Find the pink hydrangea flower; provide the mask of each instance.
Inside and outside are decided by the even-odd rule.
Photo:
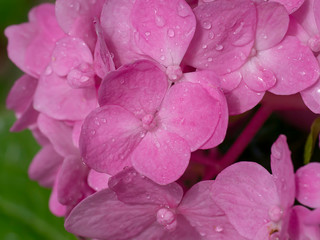
[[[272,147],[271,162],[272,176],[268,171],[258,164],[253,162],[241,162],[231,165],[220,173],[217,177],[212,189],[212,195],[214,200],[220,208],[224,211],[231,223],[240,234],[249,239],[259,240],[272,239],[287,239],[288,235],[288,227],[291,209],[295,198],[295,182],[293,168],[290,156],[290,151],[287,145],[285,136],[281,135]]]
[[[159,185],[153,182],[141,175],[131,168],[128,168],[117,174],[109,180],[109,188],[98,192],[89,197],[83,201],[74,209],[66,220],[65,225],[67,230],[79,236],[102,239],[185,239],[195,240],[200,239],[242,240],[244,238],[240,236],[230,224],[223,212],[217,207],[210,197],[210,192],[212,181],[206,181],[198,183],[194,186],[183,196],[182,188],[177,183],[172,183],[165,186]]]
[[[182,175],[188,164],[191,152],[196,150],[206,144],[212,145],[216,140],[211,140],[220,118],[220,95],[213,84],[210,85],[211,93],[201,86],[210,84],[208,83],[199,84],[200,78],[194,83],[192,74],[188,80],[178,82],[169,88],[167,76],[160,65],[147,60],[142,60],[130,65],[126,65],[107,75],[100,87],[99,94],[99,102],[101,107],[93,111],[86,119],[83,125],[80,140],[80,146],[84,160],[88,166],[100,172],[105,172],[112,175],[120,171],[126,166],[133,166],[140,172],[160,184],[167,184],[176,180]]]
[[[299,41],[296,37],[286,36],[289,23],[289,17],[285,8],[280,4],[273,2],[260,2],[254,3],[248,0],[236,1],[218,0],[200,4],[193,10],[199,23],[194,36],[185,58],[185,63],[199,69],[211,69],[221,76],[221,85],[226,95],[228,101],[230,114],[239,114],[254,107],[262,98],[266,90],[279,95],[290,95],[301,91],[315,83],[319,75],[319,66],[311,51]],[[295,66],[295,68],[283,66]]]

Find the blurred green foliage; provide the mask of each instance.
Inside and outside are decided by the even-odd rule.
[[[48,203],[51,190],[40,187],[37,183],[30,180],[27,173],[30,162],[39,149],[38,145],[28,130],[18,133],[11,133],[9,130],[15,120],[14,114],[5,109],[5,100],[8,93],[15,80],[23,74],[8,59],[6,52],[7,41],[3,33],[4,29],[9,25],[22,23],[27,21],[28,17],[28,11],[34,6],[42,2],[33,0],[0,0],[0,33],[0,69],[0,240],[71,240],[76,238],[64,230],[63,223],[63,219],[55,217],[49,212]]]

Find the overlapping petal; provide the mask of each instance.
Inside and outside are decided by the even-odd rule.
[[[219,0],[201,4],[194,9],[195,14],[198,22],[199,23],[196,29],[195,36],[191,43],[185,58],[186,63],[194,67],[201,69],[210,69],[222,75],[233,71],[241,66],[249,55],[255,39],[256,19],[256,10],[254,5],[249,1],[244,0],[238,1]]]
[[[217,177],[212,189],[212,196],[214,200],[225,213],[231,223],[238,231],[243,236],[252,239],[260,229],[266,227],[265,225],[270,221],[270,217],[268,213],[270,208],[280,204],[280,200],[278,196],[277,189],[271,174],[261,166],[256,163],[250,162],[240,162],[230,166],[221,172]]]
[[[132,164],[137,171],[151,179],[157,183],[165,185],[175,181],[182,176],[188,165],[190,157],[190,148],[187,141],[185,140],[177,134],[164,130],[160,129],[153,132],[148,132],[140,143],[132,153],[131,158]]]
[[[274,47],[260,52],[259,59],[263,63],[264,67],[270,69],[275,75],[277,79],[277,83],[269,91],[275,94],[282,95],[287,95],[294,94],[303,90],[315,83],[319,76],[319,65],[316,59],[310,49],[302,44],[297,38],[288,35],[284,40]]]
[[[156,220],[155,214],[153,214],[155,206],[141,205],[134,205],[126,204],[118,200],[116,195],[111,189],[105,189],[90,196],[81,202],[70,214],[66,220],[65,227],[68,231],[84,237],[103,239],[129,239],[140,233]]]
[[[296,173],[296,197],[299,202],[309,207],[315,208],[319,208],[320,206],[320,175],[319,177],[320,169],[320,164],[315,162],[312,162],[298,169]]]
[[[118,105],[131,112],[137,117],[141,118],[146,114],[154,114],[159,108],[168,88],[168,84],[167,77],[159,65],[151,61],[145,60],[141,60],[129,65],[125,65],[116,71],[109,73],[102,83],[99,89],[99,102],[101,106],[108,104],[109,105]]]
[[[112,175],[122,170],[126,166],[132,166],[128,158],[131,153],[136,147],[142,139],[141,135],[145,134],[145,130],[142,128],[141,123],[133,114],[121,107],[113,105],[107,105],[100,108],[98,108],[88,115],[83,125],[79,143],[80,145],[81,154],[86,164],[97,171],[107,173]]]
[[[274,178],[275,183],[277,187],[278,194],[280,198],[282,207],[286,209],[294,204],[295,194],[295,182],[294,171],[292,162],[291,157],[291,153],[288,146],[285,135],[280,135],[276,141],[272,146],[271,151],[271,164],[272,174]]]
[[[127,204],[156,204],[160,206],[167,206],[171,208],[177,207],[181,200],[183,195],[183,191],[181,187],[176,183],[172,183],[167,185],[162,186],[157,184],[146,177],[138,173],[132,168],[127,168],[110,179],[109,184],[109,188],[117,194],[117,198],[121,201]]]
[[[44,113],[53,118],[60,120],[81,120],[85,118],[93,109],[97,107],[97,103],[96,88],[72,89],[64,77],[63,79],[51,71],[50,66],[47,73],[43,74],[39,80],[39,82],[34,98],[34,108],[40,112]]]

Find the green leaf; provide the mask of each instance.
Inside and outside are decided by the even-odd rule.
[[[319,136],[320,130],[320,118],[317,118],[313,123],[311,127],[311,130],[306,142],[304,152],[304,163],[307,164],[309,163],[311,158],[313,154],[315,145]]]
[[[39,147],[29,130],[17,133],[12,133],[8,130],[15,120],[12,113],[8,111],[0,111],[0,204],[0,240],[41,240],[76,240],[74,236],[66,232],[63,225],[64,219],[56,217],[50,213],[48,206],[48,202],[51,191],[40,186],[37,183],[30,180],[27,173],[30,162],[39,149]]]

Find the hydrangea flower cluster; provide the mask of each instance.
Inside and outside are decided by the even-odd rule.
[[[29,22],[8,27],[5,31],[8,41],[8,56],[25,74],[15,83],[7,99],[7,107],[15,111],[17,119],[11,130],[18,131],[29,128],[42,148],[30,164],[29,176],[43,186],[52,188],[49,206],[54,215],[66,217],[65,228],[79,237],[98,239],[218,239],[224,240],[305,239],[320,240],[320,163],[310,163],[294,171],[285,135],[280,136],[271,149],[271,173],[255,162],[240,162],[232,164],[236,159],[230,156],[221,160],[219,164],[208,164],[207,179],[196,184],[185,193],[178,182],[185,173],[191,158],[203,163],[209,160],[198,154],[202,149],[214,155],[214,148],[224,141],[228,125],[229,116],[243,113],[261,103],[269,109],[278,109],[287,104],[275,101],[277,94],[300,99],[313,113],[320,114],[320,0],[197,0],[56,0],[56,4],[42,4],[29,11]],[[229,151],[235,156],[252,136],[245,131],[240,146]],[[256,129],[267,115],[263,111],[256,119]],[[294,205],[295,198],[303,205]],[[291,105],[296,106],[296,100]]]

